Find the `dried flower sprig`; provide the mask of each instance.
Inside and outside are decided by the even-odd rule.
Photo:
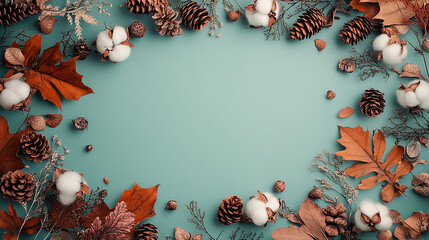
[[[423,37],[424,37],[428,34],[429,28],[429,15],[428,6],[421,6],[418,1],[402,0],[402,3],[415,14],[415,17],[411,20],[410,21],[411,24],[416,26],[423,30],[424,32]]]
[[[21,29],[16,32],[17,31],[8,31],[7,28],[3,28],[3,32],[0,37],[0,48],[6,48],[10,46],[5,44],[10,40],[25,41],[30,38],[30,37],[31,36],[26,33],[32,29],[26,28],[28,29]]]
[[[229,237],[230,240],[259,240],[264,238],[264,234],[263,233],[259,233],[255,232],[241,230],[241,232],[239,226],[237,229],[233,231]]]
[[[69,0],[66,1],[65,5],[62,9],[58,6],[53,6],[50,4],[46,4],[47,0],[41,0],[38,4],[38,6],[41,10],[41,15],[39,16],[39,20],[47,16],[65,16],[72,27],[74,25],[75,34],[77,35],[78,39],[82,39],[82,33],[81,20],[87,23],[94,25],[98,23],[94,17],[90,15],[93,9],[97,10],[99,14],[104,14],[110,17],[110,14],[107,9],[107,7],[112,7],[112,4],[109,4],[104,1],[100,0],[76,0],[72,2]]]
[[[299,211],[293,209],[288,206],[287,205],[285,201],[283,199],[281,202],[281,206],[279,212],[279,216],[283,218],[288,218],[286,217],[290,214],[295,214]]]
[[[369,78],[373,77],[378,74],[381,73],[386,80],[390,77],[390,74],[387,69],[382,62],[378,60],[377,56],[369,50],[365,50],[363,53],[359,53],[353,46],[352,50],[355,55],[350,58],[354,61],[355,61],[356,67],[360,70],[359,74],[359,78],[363,81],[367,80]]]
[[[211,235],[208,231],[205,225],[204,221],[205,215],[205,211],[201,211],[201,209],[197,207],[197,203],[196,201],[192,201],[188,204],[190,205],[185,205],[186,207],[189,211],[192,217],[188,219],[189,222],[195,225],[195,228],[202,231],[207,235],[210,240],[217,240],[222,235],[223,231],[223,229],[216,238]]]
[[[387,136],[392,136],[396,138],[398,142],[402,140],[408,141],[409,140],[419,140],[419,138],[429,134],[429,111],[425,110],[410,111],[406,110],[398,109],[393,111],[393,116],[389,118],[390,125],[384,126],[382,128],[383,133]]]

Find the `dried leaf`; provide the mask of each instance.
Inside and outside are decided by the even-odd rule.
[[[365,13],[364,17],[365,16],[371,19],[372,19],[379,13],[380,9],[379,3],[365,2],[358,0],[353,0],[350,4],[350,6],[357,10],[358,10]]]
[[[64,117],[60,114],[47,114],[49,115],[45,115],[45,121],[46,125],[52,128],[54,128],[58,126],[61,122],[63,118]]]
[[[92,89],[86,86],[82,82],[82,76],[76,72],[76,63],[78,56],[66,62],[61,62],[63,59],[60,48],[60,41],[54,46],[45,50],[39,58],[39,54],[41,50],[41,34],[32,36],[22,47],[22,53],[25,57],[25,63],[26,69],[23,71],[29,85],[38,89],[41,93],[43,98],[54,103],[57,107],[61,109],[61,98],[56,89],[67,99],[74,100],[79,100],[81,96],[91,93],[93,93]],[[16,42],[11,45],[16,48],[20,46]]]
[[[181,228],[177,227],[175,229],[175,239],[178,240],[189,240],[190,238],[190,234],[188,232]]]
[[[313,238],[305,233],[299,228],[295,226],[291,225],[288,227],[286,227],[278,229],[270,234],[274,240],[288,240],[292,239],[307,240],[313,240]]]
[[[257,198],[258,200],[264,202],[262,203],[267,203],[268,201],[268,199],[262,192],[258,191]]]
[[[95,206],[89,214],[81,217],[80,220],[80,224],[85,227],[88,228],[90,227],[92,223],[97,217],[100,219],[104,222],[105,217],[113,211],[113,209],[110,209],[107,204],[104,201],[99,204]]]
[[[129,211],[135,214],[135,218],[136,224],[138,224],[145,219],[156,215],[155,212],[154,207],[157,197],[157,193],[159,185],[153,186],[155,187],[145,189],[140,187],[136,182],[133,187],[129,190],[125,190],[120,198],[118,202],[124,201],[127,205]]]
[[[423,214],[423,212],[419,211],[420,212],[415,212],[407,219],[401,222],[401,225],[398,225],[394,231],[394,236],[398,238],[400,240],[405,239],[409,239],[408,236],[412,239],[418,239],[421,235],[423,233],[428,231],[429,225],[429,214]]]
[[[21,232],[23,234],[32,234],[37,233],[41,226],[40,218],[32,218],[28,220],[24,223],[24,219],[20,217],[18,217],[16,211],[13,207],[11,203],[9,202],[8,210],[9,214],[1,209],[0,210],[0,228],[6,230],[11,233],[17,233],[23,224],[24,224],[24,225]],[[14,239],[13,236],[17,237],[13,234],[9,234],[8,238],[5,239]]]
[[[399,77],[403,78],[404,77],[415,78],[424,79],[424,78],[421,73],[421,71],[418,65],[413,63],[406,63],[403,67],[402,71],[399,76]]]
[[[400,213],[397,211],[393,209],[390,209],[389,212],[389,214],[394,224],[400,223],[403,219]]]
[[[339,112],[338,117],[344,119],[342,118],[347,118],[353,114],[354,113],[354,109],[350,107],[345,107],[347,108],[344,108]]]
[[[304,224],[302,220],[301,219],[298,214],[288,213],[284,215],[284,218],[288,219],[291,222],[296,223],[302,225]]]
[[[317,204],[307,197],[303,204],[301,206],[299,211],[299,215],[302,220],[309,231],[303,231],[312,236],[316,239],[320,240],[325,239],[331,239],[326,235],[325,230],[326,226],[325,217],[321,211],[321,207],[317,205]]]
[[[24,64],[25,58],[20,49],[18,48],[12,47],[5,49],[4,57],[7,62],[13,65],[18,65],[20,66]]]
[[[375,186],[379,183],[385,181],[387,182],[383,188],[380,195],[384,201],[389,202],[395,197],[401,196],[407,187],[399,183],[399,179],[404,175],[410,173],[413,168],[412,164],[402,159],[404,152],[404,148],[398,145],[394,145],[383,164],[382,159],[386,145],[384,134],[380,131],[375,132],[373,136],[373,142],[374,154],[371,148],[371,141],[368,130],[364,131],[360,126],[352,128],[338,126],[342,137],[337,141],[347,149],[335,153],[347,161],[359,161],[345,170],[346,174],[356,179],[365,176],[370,173],[375,173],[375,175],[363,179],[357,187],[360,189],[369,189]],[[393,173],[389,171],[393,168],[395,168]]]
[[[83,203],[81,199],[77,199],[74,203],[67,206],[65,206],[57,200],[51,203],[51,208],[49,214],[49,220],[48,224],[50,228],[54,231],[58,231],[62,229],[71,229],[79,226],[79,220],[82,214],[83,210],[81,207]]]
[[[3,235],[3,239],[1,240],[16,240],[18,239],[16,235],[11,233],[6,233]]]
[[[19,131],[16,135],[9,133],[9,127],[8,123],[6,119],[0,115],[0,176],[1,176],[9,171],[13,171],[21,169],[25,166],[22,161],[20,157],[17,156],[17,152],[19,151],[20,147],[20,139],[22,135],[27,133],[32,129],[28,126],[26,129]]]

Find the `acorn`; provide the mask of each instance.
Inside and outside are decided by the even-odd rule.
[[[274,191],[279,193],[284,191],[285,189],[285,182],[280,180],[278,181],[274,184]]]
[[[168,202],[166,206],[166,209],[169,210],[176,210],[178,205],[176,201],[175,200],[172,200],[168,201]]]
[[[309,192],[308,196],[309,198],[314,200],[319,199],[321,199],[323,195],[323,193],[321,189],[317,187],[314,188],[314,189]]]
[[[33,130],[37,131],[41,131],[45,130],[46,126],[46,124],[44,118],[40,116],[36,115],[33,115],[29,117],[26,122]]]
[[[37,22],[37,23],[41,32],[45,34],[49,34],[52,32],[55,22],[56,24],[57,19],[51,16],[46,16]]]
[[[239,12],[232,10],[228,12],[228,20],[234,22],[235,22],[239,19],[240,15]]]

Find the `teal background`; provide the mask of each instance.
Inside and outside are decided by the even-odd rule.
[[[336,141],[339,137],[337,125],[352,127],[360,126],[374,130],[387,124],[387,119],[398,106],[394,94],[400,82],[408,82],[392,74],[388,82],[380,76],[361,82],[357,72],[349,74],[336,70],[339,59],[351,56],[351,46],[340,43],[338,33],[343,24],[354,16],[338,15],[342,18],[315,36],[328,42],[326,49],[320,53],[314,46],[313,40],[293,41],[286,36],[281,41],[266,41],[262,31],[246,28],[247,22],[243,17],[236,23],[227,22],[223,10],[220,18],[224,23],[220,38],[208,36],[208,27],[201,32],[193,32],[185,27],[183,35],[173,38],[161,36],[157,33],[152,19],[148,16],[134,16],[114,2],[110,17],[95,15],[99,21],[98,26],[83,25],[85,38],[90,42],[107,26],[120,25],[126,26],[137,20],[144,22],[148,29],[144,38],[130,40],[135,46],[129,59],[121,63],[100,62],[100,56],[92,53],[86,61],[77,62],[77,70],[84,76],[83,81],[96,93],[82,97],[79,102],[64,100],[62,112],[49,102],[43,101],[39,93],[32,100],[32,114],[63,113],[63,123],[55,129],[46,129],[43,134],[50,137],[56,134],[71,151],[65,162],[65,168],[83,173],[90,187],[106,188],[109,192],[106,202],[113,207],[124,189],[129,189],[137,181],[143,188],[160,184],[155,210],[157,215],[146,220],[158,226],[161,240],[165,234],[172,235],[176,225],[192,233],[199,233],[187,220],[190,216],[184,205],[194,199],[206,214],[206,225],[213,236],[225,229],[221,239],[226,239],[237,226],[222,227],[216,219],[217,208],[223,198],[236,194],[244,200],[258,191],[272,191],[273,183],[280,179],[286,181],[286,191],[278,195],[291,207],[297,210],[319,175],[310,171],[314,156],[326,150],[334,152],[342,148]],[[385,113],[376,118],[368,118],[359,112],[359,99],[364,90],[373,87],[385,93],[386,101]],[[408,189],[406,193],[412,200],[403,197],[395,198],[388,206],[396,209],[407,218],[413,211],[429,212],[428,201]],[[49,47],[61,39],[60,31],[69,28],[63,17],[56,24],[53,34],[43,36],[43,48]],[[269,224],[265,229],[242,223],[239,228],[266,233],[264,239],[269,239],[272,231],[288,225],[288,220],[281,219],[275,224]],[[26,116],[21,113],[0,110],[0,114],[8,120],[12,131],[16,130]],[[79,132],[72,127],[71,120],[84,115],[89,121],[88,131]],[[370,198],[379,201],[380,184],[373,189],[360,192],[359,199]],[[10,29],[33,28],[38,33],[35,16],[15,25]],[[342,120],[337,117],[339,110],[349,105],[357,111],[350,117]],[[169,199],[175,199],[180,205],[177,211],[163,210]],[[421,57],[411,50],[406,61],[416,63],[423,67]],[[372,35],[356,47],[361,50],[371,48],[370,41],[376,35]],[[335,99],[327,101],[325,92],[330,89],[338,93]],[[400,182],[409,186],[412,178],[410,174]],[[84,149],[87,144],[94,144],[94,151],[87,153]],[[413,173],[427,171],[427,166],[418,166]],[[429,153],[425,147],[421,157],[427,160]],[[362,239],[374,239],[375,234],[366,234]],[[112,182],[107,187],[103,182],[103,176]],[[0,204],[4,210],[8,203],[1,198]],[[388,150],[393,146],[394,139],[389,137]],[[407,38],[414,39],[410,32]],[[247,5],[251,1],[239,3]]]

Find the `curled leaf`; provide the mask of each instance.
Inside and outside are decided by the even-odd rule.
[[[13,65],[23,65],[25,61],[25,57],[22,52],[21,49],[14,47],[10,47],[5,50],[4,57],[7,62]]]
[[[415,78],[424,79],[424,78],[421,73],[421,71],[418,65],[413,63],[406,63],[403,67],[402,71],[399,76],[399,77],[403,78],[406,77],[411,78]]]

